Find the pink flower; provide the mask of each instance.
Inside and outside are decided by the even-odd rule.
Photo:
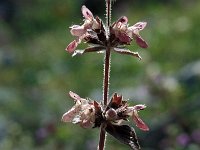
[[[148,46],[148,44],[143,40],[139,34],[139,31],[143,30],[146,26],[147,23],[145,22],[139,22],[132,26],[128,27],[128,18],[125,16],[122,17],[116,22],[111,26],[113,26],[112,33],[114,33],[117,38],[119,38],[120,42],[124,43],[125,44],[130,44],[133,38],[134,40],[135,38],[136,43],[141,47],[143,48],[147,48]]]
[[[133,106],[128,106],[127,101],[124,101],[122,96],[120,96],[115,93],[111,99],[105,114],[106,114],[105,117],[108,118],[106,119],[111,121],[115,124],[116,124],[120,125],[123,121],[127,119],[127,117],[131,117],[132,119],[135,123],[138,128],[144,131],[148,131],[149,129],[149,128],[140,118],[138,114],[138,111],[145,109],[146,107],[145,105],[141,104]]]
[[[71,122],[75,124],[80,124],[81,127],[86,128],[90,128],[94,126],[95,120],[95,107],[93,103],[91,103],[87,100],[70,91],[69,94],[74,100],[75,101],[75,105],[68,111],[62,116],[62,121],[67,122]]]
[[[145,39],[144,41],[140,35],[139,36],[139,31],[143,30],[146,26],[148,24],[145,22],[139,22],[134,25],[130,27],[128,27],[128,32],[131,32],[132,34],[132,36],[135,40],[138,45],[143,48],[147,48],[148,46],[148,45],[145,41]]]
[[[134,121],[137,127],[144,131],[148,131],[149,129],[149,128],[142,120],[142,118],[141,120],[138,114],[139,109],[140,110],[144,110],[142,109],[146,108],[146,106],[141,104],[140,105],[136,105],[132,107],[127,107],[126,113],[130,116],[131,116],[133,121]]]
[[[82,9],[82,13],[85,19],[84,20],[84,24],[82,25],[74,25],[70,27],[71,29],[70,31],[72,35],[77,37],[77,40],[75,40],[68,45],[66,49],[69,53],[70,53],[74,52],[77,46],[81,43],[82,39],[86,38],[88,35],[88,31],[99,29],[100,29],[100,22],[99,22],[94,18],[92,13],[87,7],[83,5],[81,11]]]
[[[127,101],[123,100],[122,96],[115,93],[106,107],[101,106],[101,104],[97,102],[82,98],[78,95],[72,92],[69,92],[70,98],[74,99],[75,105],[68,111],[62,116],[62,121],[66,122],[70,122],[75,124],[79,124],[81,127],[86,128],[92,128],[104,126],[105,131],[113,136],[123,143],[124,143],[135,149],[140,149],[139,142],[138,144],[137,136],[133,128],[128,125],[126,125],[122,122],[128,121],[128,119],[130,116],[135,123],[138,128],[144,131],[148,131],[149,130],[148,126],[144,123],[138,115],[138,112],[146,108],[146,106],[142,104],[137,105],[133,106],[128,106],[128,105]]]

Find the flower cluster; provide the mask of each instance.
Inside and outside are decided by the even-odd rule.
[[[71,122],[75,124],[79,124],[82,128],[90,128],[101,127],[99,146],[100,150],[104,149],[105,131],[117,139],[121,142],[130,146],[134,150],[139,150],[140,146],[134,129],[128,125],[124,124],[130,117],[138,128],[144,131],[148,131],[149,129],[147,125],[141,120],[138,114],[139,111],[144,109],[147,107],[145,105],[141,104],[133,106],[129,106],[127,101],[121,96],[116,93],[114,93],[110,100],[108,104],[105,95],[108,95],[108,90],[104,90],[104,106],[96,101],[88,99],[82,98],[78,95],[70,91],[69,93],[70,97],[74,100],[75,104],[73,107],[62,116],[62,121],[67,122]],[[121,54],[129,55],[141,59],[141,58],[138,52],[133,52],[125,48],[126,45],[130,45],[132,41],[135,41],[138,46],[142,48],[147,48],[148,46],[144,39],[140,36],[139,32],[145,28],[147,23],[145,22],[139,22],[132,26],[129,26],[127,17],[123,16],[116,21],[110,25],[109,20],[109,16],[107,22],[107,26],[104,25],[102,21],[98,16],[94,17],[92,13],[86,6],[82,6],[82,12],[84,19],[84,23],[81,25],[74,25],[70,27],[71,29],[70,31],[72,35],[76,37],[67,47],[65,50],[74,56],[78,54],[80,55],[85,53],[92,52],[106,52],[104,65],[104,88],[107,89],[109,88],[109,71],[110,61],[109,59],[110,55],[110,51],[115,52]],[[83,50],[77,50],[78,45],[83,41],[89,44],[89,46]],[[107,9],[107,17],[109,14],[109,9]],[[107,8],[109,8],[109,2]]]
[[[138,52],[133,52],[129,50],[124,48],[125,45],[130,45],[133,39],[141,48],[146,48],[149,46],[148,45],[145,41],[139,34],[140,31],[144,29],[147,23],[145,22],[139,22],[132,26],[128,26],[128,17],[124,16],[120,18],[109,27],[109,34],[105,27],[103,23],[99,17],[94,17],[92,13],[86,6],[82,6],[82,13],[85,19],[83,25],[74,25],[70,27],[71,29],[70,31],[72,35],[76,37],[76,39],[69,44],[66,49],[68,52],[73,54],[74,57],[77,54],[81,54],[89,52],[103,52],[105,51],[108,44],[112,49],[115,52],[122,54],[130,55],[136,57],[141,58]],[[92,45],[83,50],[76,50],[77,47],[81,42],[83,39],[88,44]]]
[[[128,126],[129,125],[125,125],[121,124],[125,121],[127,121],[130,116],[135,123],[138,128],[144,131],[148,131],[149,129],[147,125],[141,120],[138,114],[138,111],[142,110],[147,107],[146,106],[141,104],[133,106],[128,106],[128,105],[127,101],[123,100],[122,96],[120,96],[115,93],[112,97],[109,103],[105,109],[96,101],[94,101],[82,98],[78,95],[72,92],[69,92],[69,95],[74,99],[75,105],[68,111],[63,115],[62,120],[62,121],[67,122],[71,122],[75,124],[79,124],[81,127],[86,128],[90,128],[99,127],[102,125],[104,125],[106,131],[120,141],[128,145],[133,149],[139,149],[140,147],[134,129]]]

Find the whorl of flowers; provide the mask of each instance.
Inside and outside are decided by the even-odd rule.
[[[116,52],[120,54],[130,55],[137,58],[142,59],[138,52],[133,52],[125,48],[126,45],[130,45],[132,41],[135,41],[138,46],[142,48],[147,48],[148,46],[144,39],[140,36],[139,32],[145,28],[147,23],[145,22],[139,22],[132,26],[129,26],[127,17],[123,16],[116,21],[110,26],[108,22],[106,27],[98,16],[94,17],[92,13],[86,6],[82,6],[82,12],[84,19],[84,23],[81,25],[74,25],[70,27],[70,31],[73,36],[75,36],[75,40],[74,40],[67,46],[66,51],[74,56],[78,54],[82,54],[90,52],[99,52],[103,53],[106,52],[105,58],[104,69],[104,104],[98,102],[93,100],[82,98],[78,95],[70,91],[69,93],[70,97],[74,100],[75,105],[68,111],[62,116],[62,121],[77,124],[84,128],[93,128],[100,127],[101,129],[99,145],[99,149],[104,150],[105,132],[110,134],[121,142],[130,146],[134,150],[139,150],[140,148],[136,134],[134,128],[129,126],[125,124],[129,117],[133,121],[138,128],[144,131],[148,131],[149,127],[141,120],[138,114],[139,111],[144,109],[147,107],[145,105],[141,104],[133,106],[129,106],[127,101],[121,96],[116,93],[114,93],[107,105],[108,96],[109,82],[110,51]],[[77,50],[78,45],[83,41],[89,44],[89,46],[83,50]]]
[[[91,128],[100,127],[102,123],[103,125],[104,123],[105,130],[110,134],[122,142],[128,145],[132,148],[139,149],[140,147],[138,142],[137,137],[133,128],[128,126],[129,125],[124,125],[124,122],[128,121],[129,116],[131,119],[135,124],[138,128],[144,131],[148,131],[149,129],[147,125],[141,120],[138,114],[139,111],[144,109],[146,106],[142,104],[131,106],[128,105],[127,101],[123,100],[122,96],[117,95],[117,93],[114,93],[107,107],[104,110],[102,105],[96,101],[82,98],[78,95],[77,94],[70,91],[69,93],[70,97],[74,100],[75,104],[73,107],[62,116],[62,121],[67,122],[71,122],[75,124],[79,124],[81,127],[86,128]]]
[[[130,45],[133,40],[142,48],[147,48],[148,46],[144,39],[140,36],[139,32],[144,29],[147,23],[145,22],[139,22],[132,26],[128,26],[128,17],[124,16],[120,18],[115,22],[114,22],[110,28],[110,37],[108,42],[107,37],[107,31],[105,28],[105,26],[101,20],[98,16],[94,17],[92,13],[86,6],[82,6],[82,13],[85,19],[83,25],[74,25],[70,27],[71,29],[70,31],[72,35],[76,37],[76,39],[71,42],[67,47],[66,50],[74,56],[77,54],[81,54],[89,52],[103,52],[105,51],[108,44],[111,48],[112,46],[113,51],[122,54],[132,55],[141,59],[140,54],[139,56],[138,52],[133,52],[127,49],[123,49],[125,45]],[[77,47],[83,40],[87,43],[92,45],[83,50],[76,50]]]

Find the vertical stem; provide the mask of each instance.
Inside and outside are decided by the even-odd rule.
[[[111,0],[106,0],[106,18],[107,32],[107,38],[109,39],[110,32],[110,28],[111,16]]]
[[[110,57],[110,46],[108,46],[106,50],[104,61],[104,75],[103,90],[103,94],[104,106],[106,106],[108,102],[109,92],[109,87],[110,71],[110,60],[111,62]]]
[[[109,92],[109,86],[110,70],[110,61],[111,63],[110,56],[110,49],[111,51],[110,42],[110,30],[111,14],[111,2],[110,0],[106,0],[106,19],[107,35],[107,45],[104,61],[104,70],[103,87],[103,100],[104,106],[106,106],[108,102]],[[100,134],[98,150],[104,150],[105,145],[106,133],[104,124],[102,124],[100,130]]]
[[[104,61],[104,72],[103,87],[103,97],[104,109],[105,107],[106,106],[108,102],[109,92],[109,86],[110,70],[110,47],[108,44],[106,51]],[[105,144],[106,135],[105,128],[104,124],[102,124],[100,128],[100,134],[99,143],[98,150],[104,150]]]
[[[104,128],[103,127],[102,125],[100,129],[100,134],[99,141],[98,150],[104,150],[105,145],[106,133]]]

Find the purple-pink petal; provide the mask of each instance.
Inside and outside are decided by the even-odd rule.
[[[92,12],[84,5],[83,4],[81,11],[82,9],[82,13],[85,18],[85,19],[92,20],[94,18]]]
[[[145,107],[146,109],[146,106],[142,104],[139,104],[134,106],[134,110],[138,110],[136,111],[143,110]]]
[[[70,90],[69,94],[71,98],[77,101],[80,101],[82,98],[78,95],[75,93],[71,91]]]
[[[81,127],[86,128],[92,128],[94,124],[95,123],[91,122],[92,121],[88,119],[84,119],[80,124]]]
[[[148,22],[137,22],[134,26],[133,24],[133,28],[140,30],[142,30],[146,27],[147,23]]]
[[[70,53],[73,53],[78,45],[79,44],[75,41],[77,40],[72,41],[70,44],[69,44],[65,50]]]
[[[148,45],[144,39],[141,39],[143,38],[139,35],[136,35],[135,38],[136,43],[142,48],[147,48],[148,46]]]
[[[86,31],[84,27],[84,26],[83,26],[76,25],[72,26],[70,31],[73,36],[75,36],[79,37],[86,33]]]
[[[122,16],[122,17],[118,19],[117,23],[120,22],[123,24],[127,24],[128,22],[128,18],[126,16]]]
[[[72,121],[77,113],[76,109],[74,108],[76,107],[72,107],[69,111],[64,114],[63,113],[62,120],[62,121],[67,122],[72,122]]]
[[[138,113],[137,115],[137,111],[134,111],[133,116],[132,114],[132,118],[138,128],[144,131],[149,131],[149,127],[141,120],[143,119],[140,119]]]
[[[117,36],[121,42],[126,43],[130,44],[128,43],[130,43],[132,39],[125,33],[121,32],[120,31],[117,35]]]

